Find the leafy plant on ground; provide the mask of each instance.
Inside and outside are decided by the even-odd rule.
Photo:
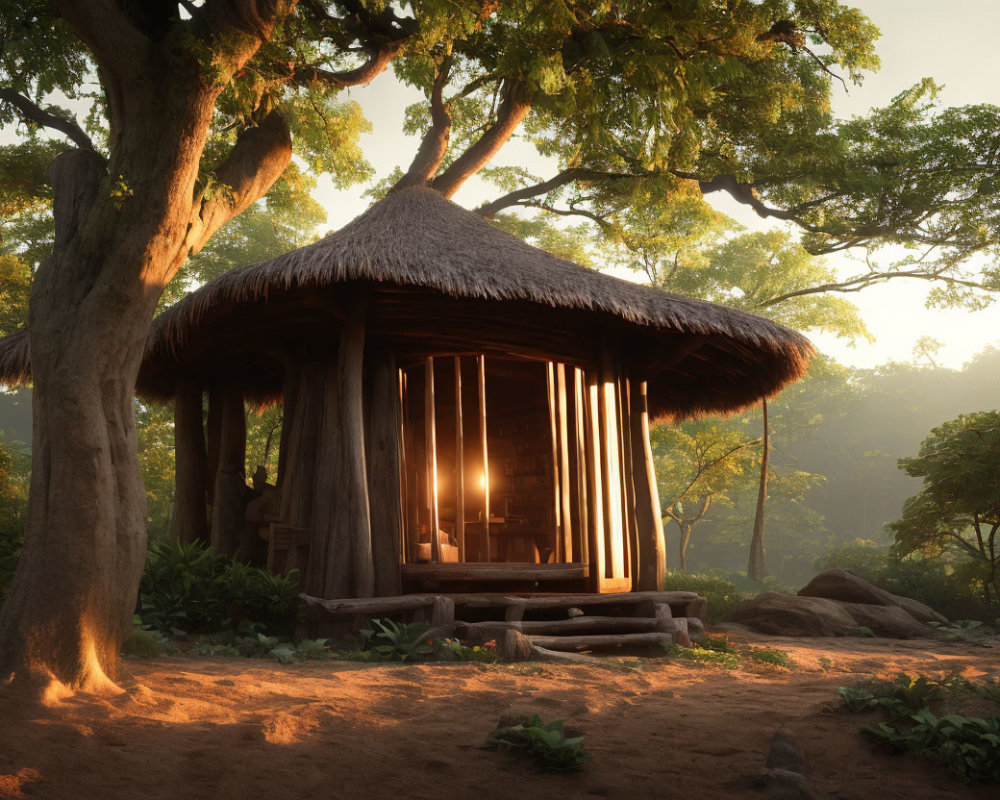
[[[297,571],[283,577],[233,560],[198,541],[187,543],[175,541],[153,541],[148,548],[146,567],[141,581],[137,610],[144,628],[174,635],[186,633],[228,631],[246,636],[262,633],[279,635],[291,633],[299,603]]]
[[[492,640],[482,645],[465,645],[456,640],[445,638],[435,642],[434,655],[436,659],[444,661],[451,661],[493,663],[497,662],[496,643]]]
[[[665,655],[669,658],[692,661],[708,665],[713,665],[728,669],[738,668],[743,661],[785,667],[791,666],[787,652],[772,648],[757,648],[750,645],[740,645],[730,642],[727,636],[706,634],[694,640],[693,647],[688,648],[677,644],[664,645]]]
[[[948,714],[939,717],[930,709],[930,703],[943,700],[945,689],[954,692],[970,692],[995,702],[1000,702],[1000,687],[995,683],[981,685],[955,675],[940,682],[921,676],[912,677],[901,674],[891,681],[873,680],[851,687],[841,687],[839,691],[847,710],[856,713],[875,710],[882,710],[883,720],[877,724],[864,726],[859,731],[866,737],[897,752],[911,752],[923,759],[945,765],[953,772],[969,781],[1000,781],[1000,720],[996,716],[982,717]]]
[[[372,619],[369,623],[370,627],[360,631],[361,649],[371,654],[370,658],[363,660],[406,661],[414,661],[423,659],[433,654],[435,648],[425,637],[430,627],[425,623],[398,623],[390,619]]]
[[[487,742],[487,746],[498,749],[520,752],[532,757],[541,769],[553,772],[569,772],[581,769],[592,757],[584,748],[582,736],[566,737],[562,720],[545,723],[537,714],[532,717],[517,715],[502,717]]]
[[[266,636],[259,633],[254,636],[241,636],[228,633],[202,636],[189,652],[195,655],[210,656],[257,658],[273,658],[282,663],[292,663],[320,659],[333,658],[334,654],[328,649],[326,639],[311,640],[307,639],[294,643],[282,641],[277,637]]]

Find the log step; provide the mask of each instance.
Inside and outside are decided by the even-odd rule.
[[[664,643],[669,644],[674,640],[670,633],[658,632],[646,633],[615,634],[570,636],[541,636],[531,635],[527,636],[531,644],[548,650],[567,651],[599,647],[630,646],[649,646]]]
[[[508,629],[518,630],[525,634],[553,634],[598,632],[602,633],[627,632],[651,632],[657,630],[658,619],[650,617],[582,616],[561,620],[494,621],[463,623],[473,630]]]

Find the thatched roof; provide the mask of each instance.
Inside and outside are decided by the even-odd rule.
[[[737,409],[773,393],[802,374],[813,349],[804,337],[769,320],[722,306],[670,294],[589,270],[529,245],[430,190],[414,188],[393,192],[345,227],[310,245],[270,260],[228,272],[183,299],[153,322],[139,391],[158,396],[170,395],[180,374],[191,368],[211,376],[220,364],[243,364],[249,392],[266,392],[263,381],[254,387],[251,373],[264,373],[262,356],[247,354],[279,339],[315,337],[320,330],[337,330],[338,300],[347,285],[364,286],[369,300],[369,329],[399,344],[416,337],[427,355],[462,349],[498,354],[505,352],[583,364],[598,349],[594,344],[601,334],[613,339],[630,362],[629,371],[650,381],[650,396],[657,414],[680,414]],[[0,343],[0,380],[24,375],[28,357],[25,341]]]

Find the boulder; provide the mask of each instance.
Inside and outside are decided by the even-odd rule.
[[[796,636],[824,636],[845,635],[856,631],[859,625],[841,604],[831,599],[788,595],[772,592],[767,592],[754,599],[736,607],[730,615],[729,620],[770,635]]]
[[[932,635],[932,630],[912,617],[900,607],[841,602],[833,599],[798,595],[794,596],[768,592],[735,608],[730,617],[730,621],[742,624],[766,634],[788,636],[821,636],[854,635],[863,627],[870,629],[874,634],[891,638],[914,638]]]
[[[832,568],[819,573],[804,587],[797,593],[801,596],[825,598],[850,603],[880,606],[893,606],[901,608],[910,616],[922,623],[933,621],[946,624],[947,619],[926,605],[910,598],[901,597],[875,586],[861,578],[842,569]]]

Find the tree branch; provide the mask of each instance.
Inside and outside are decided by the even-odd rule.
[[[443,100],[443,89],[447,83],[452,63],[451,57],[446,57],[438,69],[432,89],[430,100],[432,122],[425,134],[410,166],[401,179],[391,188],[395,190],[411,186],[427,186],[445,157],[450,140],[451,116],[447,106]]]
[[[200,205],[195,199],[195,213],[185,243],[192,255],[197,253],[217,230],[230,219],[240,213],[265,194],[290,163],[292,153],[290,132],[282,115],[276,111],[270,113],[259,126],[241,134],[225,162],[216,170],[215,176],[220,189],[208,198],[203,187]]]
[[[488,163],[512,135],[531,109],[531,104],[524,97],[520,84],[514,82],[507,87],[504,98],[499,107],[496,122],[440,175],[431,182],[431,187],[446,197],[450,197],[473,175]]]
[[[44,127],[59,131],[66,136],[82,150],[95,150],[94,144],[75,120],[61,116],[48,109],[43,109],[32,101],[26,96],[10,88],[0,88],[0,101],[4,101],[15,107],[22,117]]]

